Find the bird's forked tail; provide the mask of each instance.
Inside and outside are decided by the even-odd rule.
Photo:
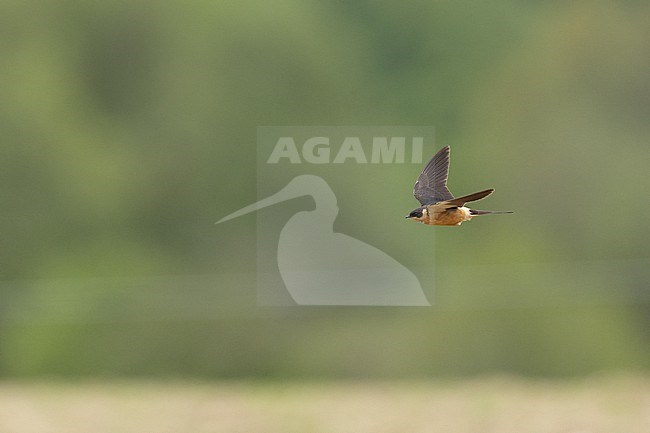
[[[494,214],[510,214],[514,212],[512,211],[492,211],[478,210],[470,209],[470,215],[473,216],[483,215]]]

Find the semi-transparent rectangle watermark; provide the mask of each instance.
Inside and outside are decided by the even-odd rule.
[[[421,251],[411,251],[407,242],[415,236],[414,226],[405,224],[404,215],[414,206],[413,185],[424,164],[435,151],[434,128],[429,126],[355,126],[339,127],[270,126],[257,128],[257,202],[235,212],[224,219],[228,219],[256,211],[257,231],[257,279],[258,301],[259,305],[429,306],[433,290],[433,230],[428,230],[426,235],[430,240],[430,250],[423,259]]]

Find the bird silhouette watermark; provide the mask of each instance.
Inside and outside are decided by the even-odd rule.
[[[277,250],[277,261],[279,272],[292,299],[299,305],[346,305],[423,306],[430,305],[416,276],[406,267],[382,250],[349,235],[335,232],[333,226],[339,211],[336,196],[324,178],[313,175],[301,175],[294,178],[283,188],[275,194],[243,208],[221,219],[218,224],[246,214],[302,196],[310,195],[315,203],[315,210],[296,212],[281,229]]]

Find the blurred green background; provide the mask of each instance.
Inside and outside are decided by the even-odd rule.
[[[0,4],[0,377],[378,378],[455,377],[502,372],[534,376],[578,376],[601,371],[646,371],[650,365],[650,281],[648,174],[650,131],[650,4],[637,1],[519,2],[428,2],[279,0],[274,2],[6,0]],[[220,227],[214,221],[256,200],[256,127],[262,125],[434,125],[439,146],[453,145],[451,191],[461,194],[493,186],[498,190],[482,208],[516,210],[516,215],[467,223],[456,229],[422,227],[400,219],[416,205],[409,193],[419,169],[408,164],[391,170],[391,190],[371,193],[389,203],[403,232],[382,233],[376,246],[416,254],[423,248],[435,249],[435,300],[432,308],[262,308],[255,306],[255,216],[242,218]],[[378,236],[342,209],[339,219],[358,238]]]

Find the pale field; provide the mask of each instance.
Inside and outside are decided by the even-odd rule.
[[[203,383],[122,381],[118,382],[47,383],[0,382],[0,432],[5,433],[151,433],[420,433],[478,433],[483,432],[506,433],[650,433],[650,378],[641,376],[608,376],[566,381],[546,381],[499,377],[437,382],[290,382],[286,383],[228,382]]]

